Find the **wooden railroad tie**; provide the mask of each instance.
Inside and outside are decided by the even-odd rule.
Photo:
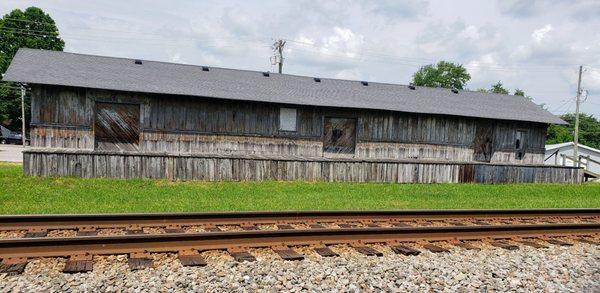
[[[577,238],[576,240],[583,243],[594,245],[600,245],[600,243],[593,241],[589,239],[583,238]]]
[[[412,247],[405,245],[399,244],[395,244],[397,245],[392,244],[390,246],[393,252],[397,254],[401,254],[407,256],[415,256],[420,254],[421,252],[418,250]]]
[[[185,233],[185,230],[179,225],[168,225],[164,228],[164,232],[167,233]]]
[[[92,226],[82,226],[77,228],[77,232],[76,235],[79,236],[97,236],[98,234],[96,227]]]
[[[34,228],[30,229],[25,233],[24,238],[31,238],[46,237],[48,233],[48,231],[47,229],[39,228]]]
[[[554,245],[565,246],[573,246],[573,244],[571,243],[560,240],[553,238],[549,238],[545,240],[547,242]]]
[[[67,261],[63,270],[64,273],[75,273],[88,272],[93,270],[93,256],[86,254],[84,255],[72,255]]]
[[[440,246],[429,243],[421,245],[424,246],[422,247],[434,253],[445,253],[449,252],[449,250]]]
[[[315,247],[313,250],[322,257],[335,257],[339,256],[339,255],[328,247],[326,246],[318,246],[320,247]]]
[[[241,225],[240,223],[240,228],[245,231],[253,231],[260,230],[259,227],[251,223],[242,223]]]
[[[206,260],[200,255],[198,251],[194,250],[183,250],[178,252],[178,258],[182,265],[185,266],[206,266],[207,264]]]
[[[471,243],[463,241],[454,241],[456,242],[452,242],[452,244],[458,247],[468,250],[480,250],[480,248],[475,246]]]
[[[295,229],[292,225],[288,224],[278,224],[276,225],[279,230],[293,230]]]
[[[257,259],[244,248],[240,247],[234,247],[236,248],[231,248],[227,249],[227,252],[233,257],[235,261],[240,262],[248,261],[249,262],[253,262]]]
[[[9,275],[14,275],[23,273],[28,263],[28,259],[26,258],[5,258],[0,264],[0,273],[5,273]]]
[[[499,240],[501,241],[494,241],[490,242],[490,245],[504,249],[509,250],[518,250],[519,248],[520,247],[514,244],[511,244],[506,241]]]
[[[271,248],[271,249],[279,255],[282,259],[286,260],[290,260],[294,261],[299,260],[303,260],[304,256],[287,246],[275,246]]]
[[[367,246],[363,243],[361,242],[357,242],[355,243],[351,243],[350,246],[358,252],[365,255],[370,256],[375,256],[379,257],[383,256],[383,253],[369,246]]]
[[[526,246],[529,246],[537,249],[544,248],[548,248],[548,246],[537,241],[536,240],[538,239],[529,238],[525,239],[520,239],[515,241]]]
[[[128,258],[128,264],[131,270],[138,270],[146,268],[153,267],[153,260],[150,254],[146,252],[139,252],[137,253],[131,253]]]

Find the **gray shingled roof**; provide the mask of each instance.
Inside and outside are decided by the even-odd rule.
[[[442,114],[460,116],[564,124],[562,120],[522,97],[518,96],[465,91],[459,91],[457,95],[448,89],[421,87],[412,90],[403,85],[369,82],[367,87],[356,81],[322,78],[320,84],[310,77],[271,73],[269,77],[265,77],[261,72],[210,67],[210,71],[203,71],[201,66],[197,66],[150,61],[145,61],[140,65],[135,64],[133,59],[106,57],[51,51],[27,49],[19,49],[5,75],[4,80],[28,83],[71,86],[139,92],[169,94],[303,105],[385,110],[416,113]]]

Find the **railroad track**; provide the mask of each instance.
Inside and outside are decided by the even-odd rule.
[[[485,241],[494,246],[516,250],[519,244],[541,248],[550,244],[568,245],[575,241],[596,243],[600,232],[600,209],[546,209],[542,210],[449,210],[427,211],[345,211],[303,212],[200,213],[176,214],[51,215],[0,216],[0,230],[6,233],[25,232],[19,237],[0,237],[0,272],[21,273],[30,259],[41,257],[67,257],[65,272],[83,272],[93,269],[93,255],[128,254],[130,268],[135,269],[152,266],[151,253],[177,252],[182,265],[206,265],[200,253],[207,250],[226,250],[238,261],[255,260],[249,252],[250,248],[270,248],[284,259],[293,260],[303,259],[302,255],[292,249],[296,246],[308,246],[323,257],[337,255],[328,246],[335,244],[347,244],[366,255],[382,255],[370,244],[384,244],[390,246],[393,252],[407,255],[418,254],[420,247],[435,252],[447,251],[439,242],[468,249],[477,249],[473,241]],[[50,237],[51,231],[68,231],[72,234],[58,234],[64,237]],[[102,236],[101,230],[108,230],[113,233]]]

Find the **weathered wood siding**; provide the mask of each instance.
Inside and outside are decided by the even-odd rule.
[[[321,137],[322,128],[320,114],[315,107],[304,107],[298,108],[297,127],[297,132],[279,131],[279,109],[282,105],[262,103],[226,101],[188,97],[164,96],[153,95],[148,98],[150,111],[148,120],[144,122],[143,128],[158,131],[186,131],[201,134],[238,135],[272,137],[312,138],[316,139]]]
[[[439,145],[429,144],[407,143],[372,142],[363,142],[357,144],[356,158],[372,158],[383,159],[387,158],[394,159],[408,159],[431,160],[440,160],[466,162],[471,161],[473,157],[473,149],[467,146]]]
[[[151,131],[146,131],[141,134],[141,144],[140,149],[144,152],[161,152],[191,154],[195,153],[230,154],[274,154],[294,156],[322,156],[322,142],[315,140],[298,139],[288,138],[267,138],[256,136],[228,135],[215,135],[179,132]]]
[[[500,162],[541,164],[543,160],[546,125],[534,123],[486,120],[462,117],[403,113],[384,111],[307,107],[261,103],[229,101],[191,97],[171,96],[52,86],[34,86],[32,101],[32,145],[38,147],[77,149],[94,149],[94,119],[96,102],[134,103],[140,105],[140,130],[139,151],[191,154],[202,153],[260,154],[290,156],[323,156],[323,129],[324,117],[356,118],[356,147],[353,157],[360,158],[442,160],[460,162],[474,161],[473,147],[477,125],[491,122],[494,128],[491,162]],[[297,108],[297,132],[279,131],[279,110],[281,106]],[[525,154],[519,161],[515,154],[515,136],[517,130],[527,130]]]
[[[33,176],[67,176],[123,178],[161,178],[175,180],[205,180],[209,181],[224,180],[246,181],[251,180],[295,180],[318,181],[379,182],[414,183],[452,183],[467,182],[490,183],[517,183],[524,182],[547,183],[581,183],[581,169],[575,168],[538,165],[516,165],[481,163],[460,163],[362,159],[292,158],[282,158],[259,156],[218,156],[147,154],[131,153],[106,153],[95,151],[60,151],[31,149],[24,152],[24,173]]]
[[[34,147],[69,149],[81,149],[94,150],[94,137],[91,128],[84,126],[33,125],[29,134],[30,136],[30,145]]]

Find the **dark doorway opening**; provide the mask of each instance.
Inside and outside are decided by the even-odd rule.
[[[474,141],[474,160],[482,162],[490,162],[493,155],[494,133],[494,128],[491,122],[480,122],[477,124],[476,131]]]

